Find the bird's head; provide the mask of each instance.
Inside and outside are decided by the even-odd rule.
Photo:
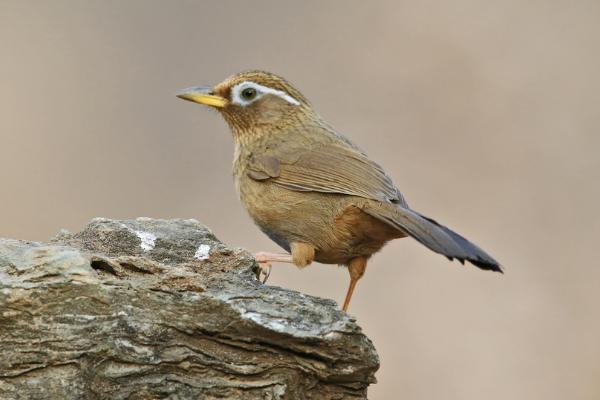
[[[210,106],[220,112],[229,125],[235,137],[253,136],[284,128],[290,124],[302,123],[302,119],[311,114],[309,103],[302,94],[284,79],[276,75],[262,71],[249,71],[236,74],[213,87],[204,86],[187,88],[179,92],[177,96],[182,99]]]

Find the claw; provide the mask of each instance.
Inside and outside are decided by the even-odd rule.
[[[270,275],[271,271],[271,262],[276,262],[293,263],[292,256],[289,254],[274,253],[264,252],[259,252],[253,255],[259,266],[259,270],[257,272],[257,278],[259,281],[262,275],[266,276],[261,282],[266,283]]]
[[[259,262],[258,265],[259,265],[259,269],[257,273],[257,279],[261,280],[261,276],[264,275],[264,279],[263,277],[262,282],[264,285],[267,281],[270,275],[272,267],[270,263],[266,262]]]

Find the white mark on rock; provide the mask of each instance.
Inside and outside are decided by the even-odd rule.
[[[136,235],[138,236],[141,241],[141,245],[142,250],[147,251],[152,250],[155,246],[155,241],[157,238],[153,233],[144,231],[135,231]]]
[[[272,330],[279,332],[286,332],[286,325],[284,320],[276,318],[270,317],[254,312],[247,311],[243,313],[243,317],[249,319],[258,324],[269,328]]]
[[[210,246],[205,244],[201,244],[196,251],[193,257],[199,260],[205,260],[209,258]]]
[[[324,335],[324,339],[334,341],[340,339],[342,335],[338,332],[332,331]]]
[[[67,314],[61,314],[61,317],[71,318],[75,319],[91,321],[96,319],[98,317],[94,315],[87,315]]]

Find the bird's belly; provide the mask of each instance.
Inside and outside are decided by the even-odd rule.
[[[389,239],[403,236],[396,231],[366,214],[352,204],[365,200],[350,196],[342,195],[292,191],[267,182],[247,181],[238,186],[240,198],[248,212],[260,229],[286,251],[290,251],[290,243],[297,241],[311,244],[316,248],[315,261],[331,264],[347,264],[350,259],[359,256],[369,256],[381,249]]]

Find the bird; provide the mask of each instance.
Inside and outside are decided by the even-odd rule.
[[[349,139],[337,131],[316,112],[303,94],[284,78],[265,71],[253,70],[235,74],[214,86],[196,86],[179,91],[176,97],[207,106],[218,111],[229,126],[233,136],[234,148],[233,174],[235,186],[241,202],[260,230],[287,252],[285,253],[258,252],[255,256],[267,278],[273,262],[291,263],[302,269],[314,261],[326,264],[337,264],[348,268],[350,279],[342,309],[347,312],[357,282],[363,277],[369,259],[390,240],[411,237],[429,249],[451,260],[466,261],[483,270],[502,272],[500,264],[482,249],[454,231],[411,208],[388,174]]]

